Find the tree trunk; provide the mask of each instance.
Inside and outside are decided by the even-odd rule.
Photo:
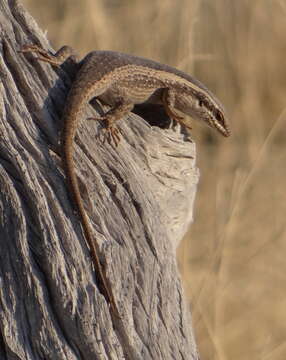
[[[36,60],[34,55],[16,53],[24,43],[36,43],[46,49],[51,49],[42,32],[30,16],[16,0],[1,0],[0,7],[1,48],[0,61],[0,246],[0,359],[70,359],[198,359],[190,319],[183,296],[175,258],[175,249],[191,221],[198,174],[195,164],[195,146],[180,129],[163,128],[167,121],[157,108],[136,110],[160,126],[153,126],[135,113],[117,123],[122,135],[118,148],[102,142],[99,136],[101,123],[81,120],[77,136],[74,159],[82,196],[93,231],[100,244],[100,258],[105,270],[121,315],[117,320],[112,319],[108,305],[98,289],[89,252],[77,213],[70,198],[61,161],[60,133],[62,129],[61,114],[75,68],[66,64],[58,69]],[[85,117],[94,116],[95,110],[87,105]]]

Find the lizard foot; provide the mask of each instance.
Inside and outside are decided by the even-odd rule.
[[[36,53],[37,55],[36,59],[39,60],[49,63],[55,66],[59,66],[60,65],[59,61],[55,58],[55,56],[50,54],[45,50],[39,46],[34,44],[26,44],[17,52],[20,53]]]
[[[121,140],[120,135],[119,129],[113,126],[110,126],[106,128],[101,129],[104,131],[103,144],[107,140],[109,144],[114,143],[115,147],[117,147],[120,141]]]
[[[104,121],[106,125],[106,126],[100,130],[100,132],[103,131],[104,133],[103,138],[103,142],[104,144],[106,140],[110,145],[112,143],[117,147],[121,139],[120,136],[120,132],[118,128],[111,125],[107,117],[90,117],[86,119],[89,120]]]

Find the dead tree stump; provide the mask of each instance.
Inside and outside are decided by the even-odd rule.
[[[83,199],[94,233],[101,245],[100,256],[122,317],[116,321],[111,319],[109,306],[98,289],[88,247],[85,241],[78,216],[70,198],[61,161],[60,137],[62,128],[61,114],[74,70],[67,64],[58,69],[44,63],[37,62],[34,55],[16,53],[24,43],[36,43],[49,50],[49,44],[33,19],[16,0],[1,0],[0,8],[0,203],[0,359],[26,359],[58,359],[198,359],[190,318],[183,296],[175,258],[175,249],[191,221],[198,174],[195,164],[195,146],[180,129],[169,129],[160,111],[141,109],[156,127],[134,114],[118,123],[122,136],[121,144],[116,148],[99,140],[98,135],[101,125],[95,122],[81,121],[75,145],[75,164]],[[91,106],[86,106],[86,118],[96,112]]]

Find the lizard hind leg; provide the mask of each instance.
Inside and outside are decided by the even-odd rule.
[[[26,44],[18,51],[21,53],[33,53],[37,54],[37,59],[51,64],[55,66],[59,66],[67,59],[72,57],[73,58],[76,63],[77,61],[77,57],[75,52],[72,48],[68,46],[64,46],[59,49],[53,56],[53,54],[37,45],[33,44]]]
[[[108,141],[108,143],[112,143],[113,142],[116,147],[117,147],[120,141],[120,135],[119,130],[114,124],[116,121],[128,115],[133,108],[134,104],[128,103],[122,101],[118,103],[112,108],[108,111],[107,111],[105,115],[101,116],[88,118],[88,120],[104,121],[105,125],[104,129],[105,133],[103,138],[103,142]]]

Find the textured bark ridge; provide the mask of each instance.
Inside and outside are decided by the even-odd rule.
[[[16,0],[1,0],[0,9],[0,256],[0,359],[46,359],[198,359],[190,318],[184,299],[175,259],[175,249],[192,219],[192,210],[198,175],[195,165],[195,145],[179,131],[151,126],[135,113],[118,123],[123,138],[117,149],[98,138],[100,124],[82,119],[76,140],[75,163],[83,199],[94,233],[101,245],[100,257],[122,316],[117,321],[111,319],[108,305],[98,289],[90,256],[77,214],[70,199],[61,162],[60,136],[62,127],[61,115],[66,95],[71,82],[72,72],[68,65],[56,69],[47,64],[37,62],[32,54],[25,55],[16,53],[24,43],[36,43],[48,49],[49,45],[35,22]],[[86,118],[94,114],[93,108],[87,105]],[[156,124],[155,111],[151,121]]]

